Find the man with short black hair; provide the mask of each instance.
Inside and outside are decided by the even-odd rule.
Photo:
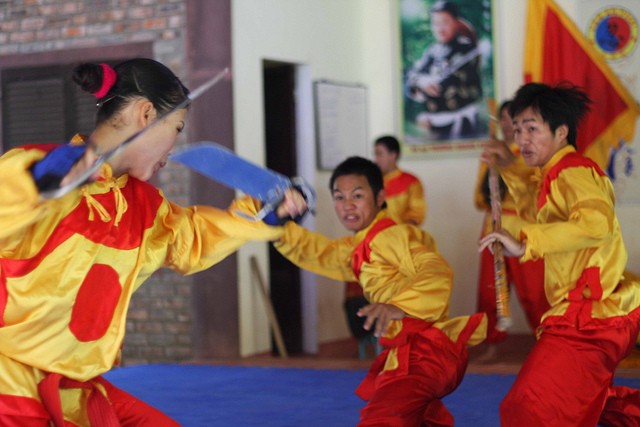
[[[427,204],[424,195],[424,189],[419,179],[414,175],[400,169],[398,163],[401,151],[399,141],[393,136],[387,135],[377,138],[374,144],[374,150],[375,162],[383,173],[385,193],[389,213],[401,222],[420,226],[424,222],[427,210]]]
[[[377,358],[356,393],[369,403],[362,409],[359,426],[411,426],[426,425],[453,426],[453,418],[440,399],[454,391],[462,380],[468,361],[467,345],[480,343],[486,335],[486,317],[481,313],[449,319],[449,302],[453,281],[451,268],[438,251],[434,239],[427,233],[414,225],[397,223],[386,212],[382,173],[374,163],[361,157],[352,157],[339,164],[331,176],[330,185],[336,214],[343,225],[355,234],[333,240],[290,222],[285,225],[283,237],[274,244],[277,250],[297,266],[333,279],[358,281],[370,303],[359,310],[358,315],[365,319],[364,329],[372,331],[386,349]]]

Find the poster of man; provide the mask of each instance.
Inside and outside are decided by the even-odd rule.
[[[478,147],[488,135],[490,113],[488,103],[494,98],[492,40],[492,0],[400,0],[402,66],[403,120],[404,140],[410,153],[467,149]]]

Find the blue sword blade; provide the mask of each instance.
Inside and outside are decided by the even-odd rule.
[[[278,173],[259,166],[244,159],[225,147],[213,142],[203,141],[189,146],[172,154],[170,159],[198,172],[226,186],[239,190],[268,204],[275,205],[282,200],[285,190],[292,187],[291,179]]]

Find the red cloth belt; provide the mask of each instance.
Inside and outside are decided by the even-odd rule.
[[[90,390],[89,394],[87,407],[89,419],[92,427],[120,427],[121,425],[110,402],[97,386],[96,383],[99,379],[83,382],[67,378],[57,373],[49,373],[38,385],[39,394],[45,408],[49,412],[55,427],[65,427],[65,424],[59,391],[61,389],[80,388]]]
[[[600,300],[603,294],[602,285],[600,279],[600,271],[599,267],[589,267],[584,270],[581,275],[576,284],[576,288],[569,292],[568,297],[568,301],[581,301],[585,299],[592,300]],[[585,292],[588,287],[590,294]]]

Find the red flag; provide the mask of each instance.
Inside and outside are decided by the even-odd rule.
[[[568,81],[584,89],[593,101],[592,109],[579,128],[577,143],[578,151],[593,159],[604,170],[607,166],[610,149],[619,146],[620,141],[630,142],[633,138],[637,118],[640,114],[640,108],[633,97],[608,65],[602,54],[595,49],[575,24],[553,0],[529,0],[527,29],[525,51],[525,82],[540,82],[550,84],[555,84],[561,81]]]

